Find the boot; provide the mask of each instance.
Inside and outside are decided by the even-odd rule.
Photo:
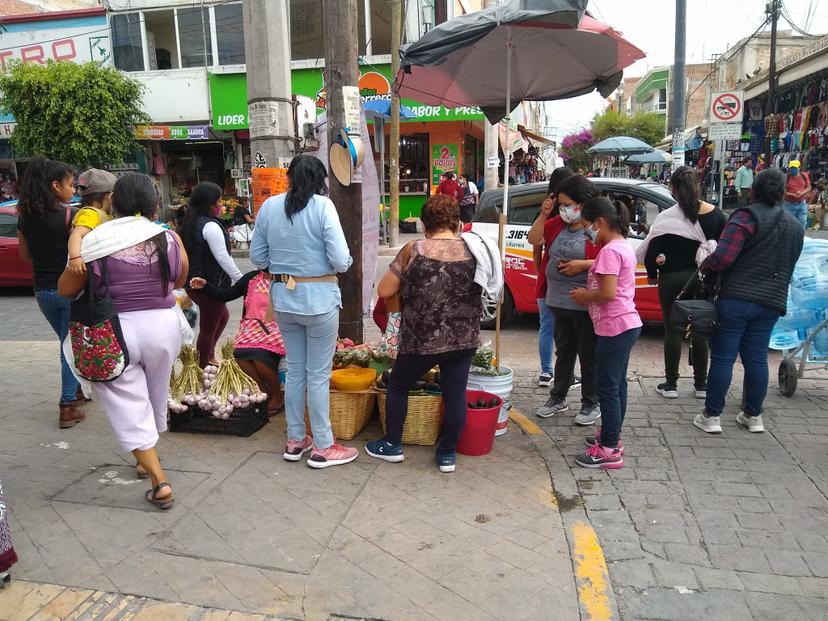
[[[67,429],[72,427],[86,418],[85,414],[77,409],[73,404],[60,404],[59,425],[59,429]]]
[[[86,398],[81,388],[79,387],[77,388],[75,402],[80,404],[90,402],[92,398]]]

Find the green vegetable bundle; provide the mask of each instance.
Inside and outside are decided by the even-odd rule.
[[[493,369],[493,350],[489,347],[485,346],[477,349],[472,359],[471,366],[481,369],[488,370]]]

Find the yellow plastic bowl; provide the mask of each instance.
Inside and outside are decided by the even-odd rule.
[[[357,391],[368,390],[376,378],[376,371],[371,368],[347,368],[332,371],[331,381],[334,388],[340,391]]]

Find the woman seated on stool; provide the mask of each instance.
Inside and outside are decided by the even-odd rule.
[[[256,381],[261,391],[269,394],[268,415],[272,416],[278,413],[284,407],[284,399],[278,375],[279,360],[285,355],[284,341],[275,319],[270,296],[271,276],[266,270],[254,270],[247,273],[231,287],[224,289],[214,286],[202,278],[197,277],[190,279],[190,287],[195,290],[203,289],[212,298],[226,303],[244,296],[243,314],[238,331],[234,339],[234,356],[242,370]]]

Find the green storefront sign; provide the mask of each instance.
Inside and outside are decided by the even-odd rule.
[[[232,130],[247,129],[247,85],[246,74],[209,74],[209,81],[212,110],[212,124],[214,129],[227,131]],[[484,118],[478,107],[464,107],[449,109],[442,106],[429,106],[416,102],[403,99],[402,103],[411,108],[417,117],[404,122],[478,120]],[[390,65],[362,66],[358,85],[364,101],[383,99],[391,99],[391,70]],[[298,69],[292,71],[292,89],[294,94],[309,97],[316,103],[318,113],[324,112],[327,96],[323,83],[323,69]]]

